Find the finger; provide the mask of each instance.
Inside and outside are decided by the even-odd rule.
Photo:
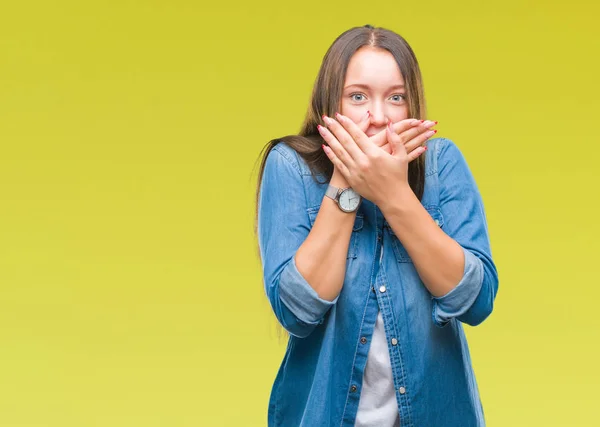
[[[344,147],[332,133],[326,128],[322,126],[318,125],[317,127],[321,135],[335,155],[345,166],[349,168],[353,167],[354,163],[354,159],[350,156]]]
[[[437,121],[425,120],[417,126],[407,129],[402,132],[398,132],[405,144],[409,142],[414,138],[426,132],[438,123]]]
[[[427,146],[421,146],[408,153],[407,157],[409,162],[411,162],[426,152],[427,148]]]
[[[416,126],[421,124],[421,121],[417,119],[406,119],[392,124],[393,130],[397,134],[401,133]],[[386,131],[384,130],[371,137],[371,141],[376,145],[382,147],[387,143]]]
[[[420,134],[411,140],[407,143],[405,145],[407,152],[409,153],[416,149],[433,136],[437,133],[437,130],[429,130],[424,133]]]
[[[386,127],[386,132],[389,143],[391,147],[391,153],[394,157],[399,154],[406,156],[406,149],[399,135],[394,132],[392,123],[390,122]]]
[[[331,149],[332,148],[325,146],[327,145],[322,145],[322,147],[324,151],[333,164],[340,172],[347,181],[349,179],[350,173],[347,167],[340,160]]]
[[[337,141],[344,149],[352,160],[355,161],[359,159],[364,155],[354,140],[341,124],[341,123],[323,114],[323,119],[326,124],[328,131],[334,136]],[[333,147],[334,151],[338,157],[340,157],[340,153]],[[348,165],[345,158],[340,159]]]
[[[369,142],[369,138],[365,134],[352,120],[345,116],[338,113],[336,113],[336,117],[343,128],[348,134],[363,153],[367,154],[371,151],[373,147]],[[352,156],[356,159],[359,158]]]
[[[362,130],[360,131],[366,132],[370,124],[371,119],[369,110],[365,114],[357,124],[357,126]]]
[[[393,153],[392,152],[392,149],[390,144],[386,142],[386,144],[385,145],[381,147],[381,149],[389,154]]]

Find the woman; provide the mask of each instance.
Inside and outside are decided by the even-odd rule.
[[[482,199],[464,158],[452,140],[433,137],[435,121],[426,120],[425,103],[419,67],[413,51],[402,37],[388,30],[367,26],[352,28],[338,37],[325,55],[314,89],[308,112],[300,134],[276,139],[267,144],[261,163],[257,196],[257,228],[266,293],[277,318],[290,335],[287,350],[272,390],[268,414],[269,426],[366,426],[465,427],[486,425],[462,323],[478,325],[491,313],[498,286],[498,275],[492,258]]]

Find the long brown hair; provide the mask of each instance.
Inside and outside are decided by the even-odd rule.
[[[421,73],[415,54],[405,39],[391,30],[367,25],[348,29],[336,39],[325,54],[312,91],[311,100],[304,121],[298,134],[285,136],[273,139],[264,146],[259,156],[260,163],[255,202],[256,203],[254,229],[256,236],[258,224],[258,212],[261,182],[267,157],[271,150],[280,142],[284,142],[297,152],[306,162],[314,179],[319,173],[330,180],[333,173],[333,165],[322,149],[323,140],[317,129],[317,125],[322,124],[322,115],[333,116],[340,108],[344,82],[349,62],[356,51],[365,46],[384,49],[390,52],[395,59],[404,78],[409,118],[426,119],[426,108]],[[411,188],[420,201],[422,199],[425,177],[425,158],[423,154],[408,165],[408,179]]]

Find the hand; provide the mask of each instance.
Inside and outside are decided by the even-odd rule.
[[[350,186],[338,168],[334,166],[333,174],[329,183],[339,188],[346,188]],[[367,130],[370,124],[370,114],[368,110],[366,114],[361,117],[360,121],[356,123],[357,127],[363,132]]]
[[[406,119],[392,124],[392,130],[401,137],[406,149],[409,154],[422,146],[423,142],[415,137],[424,132],[437,124],[437,121],[410,119]],[[371,141],[385,150],[388,154],[392,154],[392,149],[387,138],[387,132],[384,130],[371,137]],[[411,158],[411,161],[417,158],[418,156]]]
[[[426,130],[437,122],[424,122],[414,119],[410,119],[399,122],[395,128],[400,130],[401,134],[397,134],[392,123],[387,124],[386,130],[370,138],[351,120],[344,116],[337,114],[338,121],[324,116],[324,120],[329,128],[319,127],[319,131],[330,146],[324,148],[327,155],[352,188],[364,197],[379,205],[396,196],[400,192],[410,188],[408,182],[408,163],[424,153],[427,147],[420,146],[437,131]],[[390,154],[384,149],[385,143],[389,144]],[[381,141],[384,135],[387,142]],[[409,154],[406,147],[412,148]]]
[[[405,144],[407,152],[410,153],[421,147],[422,141],[414,137],[437,124],[437,122],[413,119],[406,119],[393,124],[393,129],[396,134],[400,133],[400,135]],[[393,153],[387,137],[387,132],[384,130],[370,138],[373,143],[381,148],[389,154]],[[341,188],[350,186],[343,175],[336,166],[332,175],[331,184]],[[370,124],[370,111],[366,113],[357,124],[361,131],[365,132],[368,128]],[[416,127],[420,125],[420,129]],[[322,136],[326,137],[321,133]]]

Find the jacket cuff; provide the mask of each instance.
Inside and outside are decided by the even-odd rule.
[[[481,289],[484,275],[483,264],[474,254],[462,247],[465,258],[465,262],[463,276],[458,285],[445,295],[440,297],[432,297],[433,303],[432,317],[435,324],[440,327],[444,327],[452,318],[460,316],[469,310],[475,301]]]
[[[295,255],[281,273],[279,287],[280,298],[283,303],[301,322],[312,325],[322,323],[326,312],[337,302],[339,295],[332,301],[325,300],[319,297],[317,293],[297,270]]]

